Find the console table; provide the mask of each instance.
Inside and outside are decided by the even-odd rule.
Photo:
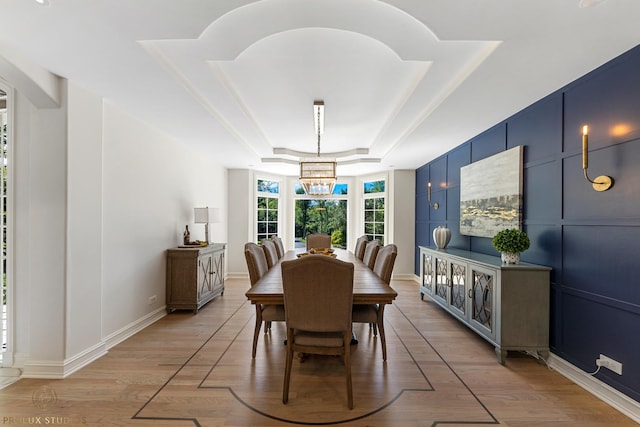
[[[195,314],[205,304],[224,292],[224,262],[226,243],[214,243],[206,246],[183,248],[173,248],[166,251],[166,305],[168,313],[178,309],[192,310]]]
[[[504,364],[508,350],[533,352],[546,359],[549,353],[549,332],[550,268],[526,263],[514,264],[502,264],[501,258],[457,249],[437,249],[420,246],[420,290],[421,298],[427,295],[436,303],[495,346],[498,362]]]

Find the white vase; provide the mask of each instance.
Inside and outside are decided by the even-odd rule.
[[[501,255],[502,262],[508,264],[519,264],[520,262],[520,253],[514,253],[502,252]]]
[[[449,242],[451,237],[451,230],[443,226],[439,226],[433,230],[433,239],[435,244],[438,249],[444,249]]]

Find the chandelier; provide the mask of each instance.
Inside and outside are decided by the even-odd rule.
[[[303,159],[300,162],[300,175],[299,180],[305,191],[309,195],[319,196],[322,195],[332,195],[336,180],[336,163],[335,159],[323,158],[320,157],[320,141],[324,126],[324,101],[315,101],[313,106],[314,110],[314,115],[315,127],[317,131],[317,157],[313,158]]]

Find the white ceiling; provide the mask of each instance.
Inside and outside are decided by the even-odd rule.
[[[358,149],[367,153],[341,157],[338,174],[344,176],[398,169],[415,169],[527,106],[640,43],[640,0],[467,0],[51,0],[45,7],[32,0],[0,0],[0,55],[9,51],[75,82],[209,156],[228,168],[247,168],[294,175],[299,171],[295,165],[272,161],[276,158],[297,159],[277,152],[292,150],[315,153],[317,146],[312,107],[314,100],[324,100],[326,106],[325,131],[320,142],[322,154]]]

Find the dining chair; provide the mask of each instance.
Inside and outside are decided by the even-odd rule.
[[[375,337],[377,334],[378,329],[382,348],[383,361],[387,361],[386,339],[383,320],[379,321],[378,313],[381,307],[377,304],[359,304],[353,306],[352,319],[353,323],[368,323]],[[389,284],[391,279],[392,273],[397,255],[397,246],[394,244],[389,244],[378,250],[373,270],[373,272],[387,284]]]
[[[380,247],[380,239],[375,239],[367,242],[364,253],[362,261],[371,269],[373,269],[378,251]]]
[[[252,353],[252,358],[255,358],[259,333],[263,320],[265,324],[264,330],[266,334],[271,328],[271,322],[276,321],[285,321],[284,305],[277,304],[269,305],[265,305],[261,304],[256,306],[256,317],[254,331]],[[252,286],[267,272],[269,268],[267,262],[265,252],[262,247],[252,242],[247,242],[244,247],[244,252],[250,278],[250,282]]]
[[[391,283],[390,282],[397,254],[397,245],[393,244],[388,244],[378,250],[373,268],[373,272],[387,284]]]
[[[278,258],[280,259],[284,256],[285,252],[285,251],[282,239],[278,236],[277,235],[273,235],[272,234],[271,239],[274,243],[277,251]]]
[[[311,234],[306,236],[306,247],[307,251],[313,248],[331,248],[331,236],[327,234]]]
[[[294,351],[306,354],[339,355],[343,356],[349,410],[353,408],[350,344],[351,343],[354,264],[321,255],[312,255],[295,260],[281,262],[287,337],[287,345],[285,371],[283,390],[283,404],[288,402],[290,382]]]
[[[271,240],[267,239],[263,239],[261,243],[262,248],[264,251],[266,257],[268,268],[272,268],[276,264],[278,263],[279,259],[275,243]]]
[[[368,238],[365,234],[357,239],[356,244],[354,250],[354,254],[359,260],[363,260],[365,250],[368,240]]]

